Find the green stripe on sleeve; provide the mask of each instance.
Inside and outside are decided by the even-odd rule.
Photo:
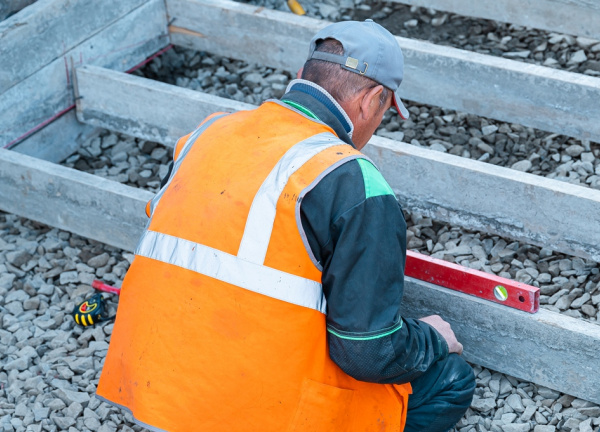
[[[390,195],[395,196],[394,192],[377,168],[369,161],[365,159],[359,158],[357,160],[361,169],[364,181],[366,199],[373,197],[384,195]]]
[[[389,335],[401,329],[403,325],[402,318],[398,323],[392,327],[385,330],[381,333],[377,334],[369,334],[361,336],[358,334],[347,334],[344,332],[340,332],[331,328],[332,327],[327,327],[327,331],[332,334],[342,339],[359,341],[372,340],[384,337]]]

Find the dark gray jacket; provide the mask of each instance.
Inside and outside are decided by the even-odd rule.
[[[327,325],[330,357],[348,374],[359,380],[381,383],[402,383],[409,382],[422,374],[436,361],[448,356],[448,347],[445,341],[433,327],[421,321],[401,318],[399,311],[403,293],[404,267],[406,256],[406,224],[401,207],[385,181],[372,165],[352,160],[330,172],[304,197],[300,208],[302,225],[314,256],[322,268],[322,283],[327,302]],[[348,145],[353,145],[349,135],[352,127],[345,115],[326,92],[303,81],[295,81],[288,92],[282,97],[282,101],[330,126]],[[367,191],[365,184],[385,183],[390,193]]]

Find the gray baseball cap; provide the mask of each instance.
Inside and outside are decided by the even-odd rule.
[[[385,28],[369,19],[363,22],[353,21],[345,21],[332,24],[319,31],[311,40],[308,58],[307,60],[314,59],[340,64],[342,68],[365,76],[388,88],[393,91],[393,103],[402,119],[408,119],[409,113],[402,102],[398,91],[403,78],[403,72],[404,64],[402,51],[394,36]],[[334,39],[340,42],[344,49],[344,55],[339,55],[315,51],[317,42],[329,38]]]

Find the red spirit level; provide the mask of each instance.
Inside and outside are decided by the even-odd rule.
[[[411,251],[407,251],[405,275],[411,277],[498,303],[530,313],[536,313],[539,309],[539,288],[459,265]]]

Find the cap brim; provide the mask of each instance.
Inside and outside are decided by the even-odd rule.
[[[409,112],[403,104],[398,93],[399,92],[395,92],[392,99],[393,99],[393,104],[398,112],[398,113],[402,119],[407,120],[409,117]]]

